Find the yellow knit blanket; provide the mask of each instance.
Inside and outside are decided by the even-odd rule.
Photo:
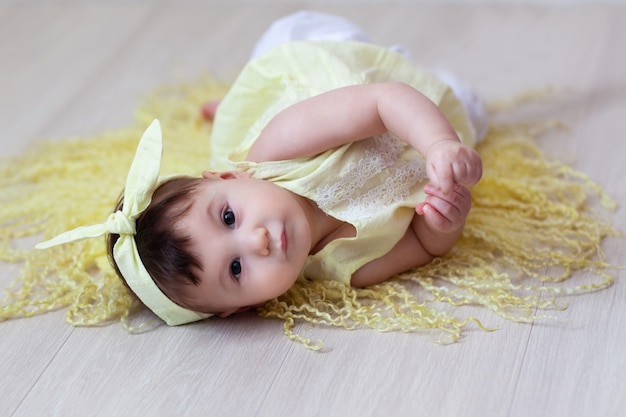
[[[381,331],[437,330],[437,341],[456,341],[469,321],[486,328],[458,305],[480,305],[511,321],[528,322],[548,315],[539,311],[565,308],[560,296],[587,292],[608,287],[614,282],[600,245],[605,237],[619,234],[601,216],[599,208],[615,208],[611,199],[590,178],[562,163],[547,160],[535,143],[535,137],[545,129],[519,124],[493,125],[486,139],[477,147],[484,160],[484,178],[473,189],[473,205],[463,235],[450,253],[428,265],[371,288],[357,290],[331,280],[325,283],[299,282],[284,295],[267,303],[259,312],[260,316],[284,319],[286,336],[317,349],[322,344],[291,332],[297,320],[346,328],[368,327]],[[163,174],[182,173],[197,175],[207,168],[210,125],[200,117],[198,109],[205,100],[222,97],[228,87],[207,76],[190,83],[158,88],[139,109],[134,126],[108,131],[94,137],[39,143],[22,156],[4,161],[0,167],[0,260],[24,265],[0,304],[0,320],[34,315],[67,307],[67,321],[75,326],[94,325],[118,319],[131,330],[130,319],[139,305],[108,264],[104,239],[93,239],[43,251],[18,249],[77,226],[101,222],[111,212],[121,191],[129,165],[143,130],[155,117],[162,121],[164,141]]]

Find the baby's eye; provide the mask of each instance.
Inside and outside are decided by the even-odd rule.
[[[240,278],[242,270],[241,263],[239,259],[236,259],[231,263],[230,268],[230,273],[232,277],[236,280]]]
[[[222,215],[222,219],[225,225],[229,227],[232,227],[235,223],[235,215],[231,209],[227,208],[228,209],[225,209]]]

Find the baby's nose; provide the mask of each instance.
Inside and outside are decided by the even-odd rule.
[[[263,256],[269,255],[269,238],[267,230],[263,227],[260,227],[253,229],[250,235],[247,240],[248,240],[249,249],[254,253]]]

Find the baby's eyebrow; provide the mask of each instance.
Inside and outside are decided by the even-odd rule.
[[[222,226],[221,213],[222,213],[221,206],[223,205],[222,201],[225,201],[225,197],[221,194],[213,193],[207,204],[205,208],[205,212],[209,217],[212,222],[217,221],[217,226]],[[214,218],[216,214],[217,218]]]
[[[214,256],[219,259],[212,259],[207,266],[207,269],[212,269],[213,266],[215,273],[208,279],[213,279],[219,286],[222,291],[227,291],[230,279],[229,266],[231,261],[228,257],[228,255],[219,255],[221,250],[223,254],[223,247],[220,243],[222,238],[218,235],[225,232],[221,219],[221,210],[215,206],[218,204],[217,199],[212,199],[208,205],[205,211],[209,219],[209,223],[214,229],[208,232],[214,235],[206,237],[209,239],[215,239],[217,249],[217,253],[208,255],[212,258]]]
[[[230,279],[230,277],[228,272],[229,260],[223,261],[223,259],[217,262],[219,266],[217,274],[218,274],[217,279],[219,286],[224,292],[228,289],[227,284]]]

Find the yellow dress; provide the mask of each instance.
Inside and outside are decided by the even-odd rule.
[[[423,187],[427,180],[423,157],[411,147],[390,134],[370,138],[329,150],[316,156],[285,161],[254,163],[245,160],[251,147],[269,121],[281,110],[304,99],[344,86],[389,81],[400,81],[409,84],[427,96],[440,107],[464,143],[471,145],[475,142],[469,120],[461,103],[446,84],[400,55],[378,46],[355,42],[294,42],[279,46],[248,64],[244,69],[221,104],[215,122],[211,139],[212,168],[221,170],[236,169],[246,171],[256,178],[271,181],[284,188],[314,201],[326,214],[354,225],[357,237],[335,239],[314,255],[309,256],[303,269],[303,276],[315,280],[336,279],[349,285],[352,274],[363,265],[386,254],[404,236],[414,214],[414,209],[424,198]]]

